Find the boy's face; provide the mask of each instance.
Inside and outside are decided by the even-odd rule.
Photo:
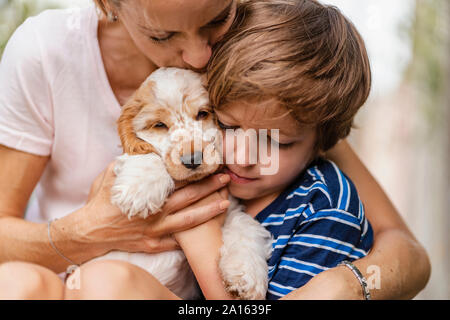
[[[237,101],[223,106],[219,109],[215,110],[220,127],[224,130],[223,152],[224,156],[225,170],[231,177],[229,188],[231,195],[244,200],[247,205],[252,201],[263,199],[274,200],[300,174],[314,157],[314,148],[316,140],[316,132],[315,127],[302,127],[284,107],[280,107],[276,99],[271,99],[262,101]],[[241,129],[250,137],[249,132],[257,132],[257,152],[250,147],[249,138],[246,143],[242,143],[244,133],[238,133],[234,136],[225,133],[227,129]],[[271,162],[267,163],[265,158],[261,156],[260,143],[264,142],[267,137],[267,154]],[[269,174],[261,174],[270,167],[275,169]],[[273,129],[279,129],[279,137],[274,133]],[[278,156],[272,151],[278,148]],[[252,154],[257,154],[256,159]],[[267,129],[267,135],[263,129]]]

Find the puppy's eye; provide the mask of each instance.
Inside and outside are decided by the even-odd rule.
[[[159,122],[157,123],[152,127],[157,128],[168,128],[167,125],[162,122]]]
[[[199,111],[197,115],[196,120],[201,120],[206,119],[209,115],[210,113],[208,111],[202,110],[203,111]]]

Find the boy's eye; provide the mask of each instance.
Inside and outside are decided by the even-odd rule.
[[[282,144],[278,143],[279,147],[283,149],[287,149],[293,146],[295,144],[293,143]]]
[[[229,126],[224,124],[219,120],[217,120],[218,126],[222,129],[224,130],[229,129],[236,129],[239,127],[235,126]]]
[[[290,143],[284,143],[286,144],[280,143],[270,137],[267,138],[272,142],[270,143],[273,143],[277,145],[282,149],[287,149],[293,146],[294,144],[294,142]]]

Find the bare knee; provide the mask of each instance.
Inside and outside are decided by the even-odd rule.
[[[105,299],[109,300],[130,299],[159,299],[169,297],[169,299],[171,294],[169,290],[161,285],[155,278],[146,271],[134,265],[127,262],[116,260],[101,260],[89,262],[82,266],[79,274],[80,280],[80,290],[66,290],[66,298],[71,299]],[[166,296],[161,297],[161,292]]]
[[[10,299],[14,300],[19,299],[62,299],[64,290],[62,282],[55,273],[41,266],[24,262],[8,262],[0,265],[0,300],[5,299]]]
[[[131,264],[122,261],[110,260],[101,260],[99,261],[92,261],[82,266],[78,275],[80,278],[80,284],[78,292],[74,290],[66,290],[66,294],[69,298],[90,299],[121,299],[124,293],[132,284],[135,270]]]

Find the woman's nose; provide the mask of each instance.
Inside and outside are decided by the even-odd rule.
[[[196,69],[200,69],[204,68],[207,64],[212,54],[212,50],[206,39],[196,39],[191,41],[190,45],[185,48],[182,54],[182,60],[190,66]]]

